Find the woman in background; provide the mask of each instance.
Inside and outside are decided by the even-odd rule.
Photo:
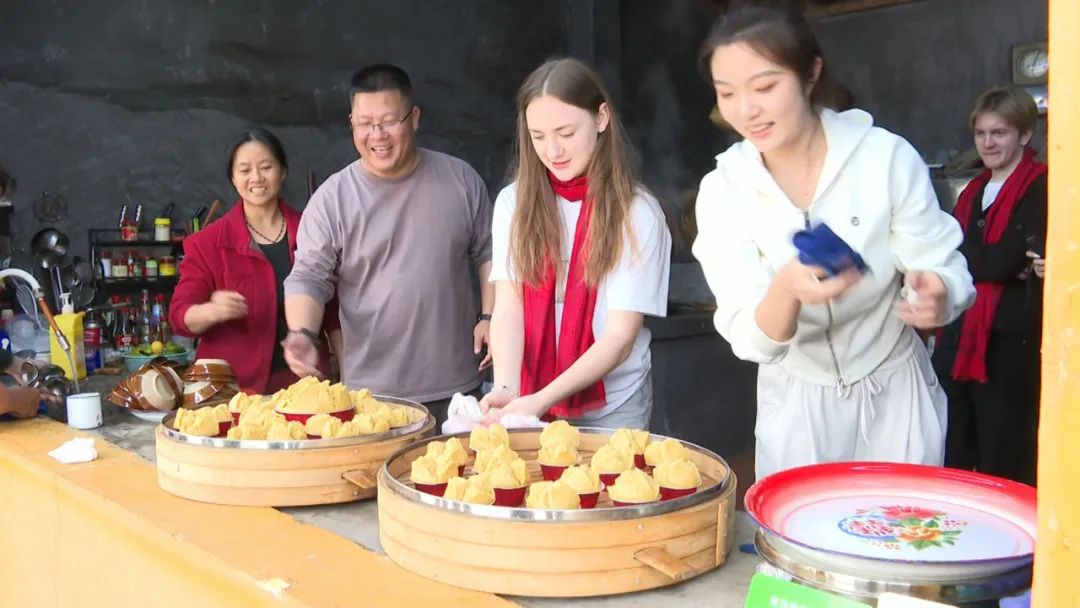
[[[287,160],[280,140],[266,129],[252,127],[243,130],[231,148],[227,163],[227,173],[240,197],[238,204],[218,221],[184,240],[185,257],[180,267],[180,281],[173,296],[169,317],[176,333],[200,338],[195,357],[224,359],[233,367],[239,384],[245,392],[267,394],[289,385],[297,380],[284,361],[281,343],[287,332],[284,317],[283,283],[291,269],[300,214],[280,200],[280,192],[287,173]],[[340,343],[339,320],[335,303],[324,315],[324,331],[335,345]],[[322,359],[324,374],[328,357],[324,346]],[[316,337],[318,343],[325,344],[326,340]]]
[[[1047,168],[1029,147],[1039,113],[1031,96],[1019,87],[996,87],[981,94],[969,116],[975,147],[986,169],[961,192],[954,214],[964,229],[964,239],[958,250],[966,257],[978,293],[974,306],[960,319],[943,330],[935,350],[934,363],[949,398],[945,465],[978,471],[1034,485],[1037,445],[1037,426],[1040,391],[1043,253],[1045,249],[1047,218]]]

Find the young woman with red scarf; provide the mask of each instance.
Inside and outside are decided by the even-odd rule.
[[[982,93],[970,114],[976,149],[986,168],[961,194],[954,214],[965,231],[960,250],[966,258],[978,292],[975,304],[956,322],[943,330],[933,359],[948,396],[948,426],[945,465],[979,471],[1031,484],[1035,483],[1036,442],[1039,397],[1042,302],[1041,266],[1032,262],[1042,260],[1046,235],[1047,201],[1046,165],[1034,160],[1034,152],[1028,147],[1037,119],[1037,107],[1029,94],[1017,87],[1001,87]]]
[[[490,345],[494,367],[494,389],[480,403],[490,423],[510,412],[560,418],[589,426],[647,428],[652,407],[650,332],[643,325],[643,315],[665,316],[671,242],[660,205],[640,184],[628,160],[627,138],[611,100],[596,72],[573,59],[558,59],[543,64],[527,77],[518,93],[517,143],[514,182],[497,197],[493,222],[493,267],[489,278],[496,286]]]

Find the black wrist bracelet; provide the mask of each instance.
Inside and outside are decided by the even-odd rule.
[[[301,334],[308,338],[314,345],[318,346],[322,345],[322,340],[320,336],[316,333],[312,331],[305,328],[299,329],[290,329],[288,333],[296,333]]]

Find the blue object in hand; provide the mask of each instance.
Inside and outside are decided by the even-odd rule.
[[[802,264],[821,267],[827,272],[829,276],[834,276],[852,268],[861,273],[867,271],[867,266],[862,257],[828,227],[824,222],[809,229],[799,231],[793,237],[793,243],[799,253],[799,259]]]

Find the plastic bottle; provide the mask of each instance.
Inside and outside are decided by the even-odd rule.
[[[54,317],[58,326],[71,346],[75,367],[72,371],[72,363],[68,356],[68,353],[62,350],[55,334],[50,332],[50,358],[52,363],[62,368],[67,378],[72,380],[77,376],[79,380],[86,378],[84,333],[83,326],[83,312],[76,313],[70,301],[70,293],[61,293],[62,312]]]

